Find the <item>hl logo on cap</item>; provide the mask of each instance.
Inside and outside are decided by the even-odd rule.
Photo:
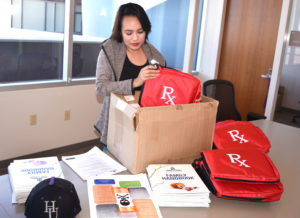
[[[49,214],[49,218],[57,218],[58,216],[58,207],[55,207],[55,202],[57,201],[51,201],[52,203],[53,204],[49,206],[48,203],[50,201],[44,201],[45,203],[45,209],[44,213],[48,213]],[[55,213],[55,216],[52,216],[53,213]]]
[[[247,161],[245,160],[240,160],[241,156],[238,154],[227,154],[229,157],[231,161],[231,163],[237,163],[241,164],[239,166],[249,167],[250,169],[250,166],[245,163]]]
[[[239,131],[237,130],[230,130],[232,131],[228,131],[228,132],[232,138],[234,142],[235,141],[238,141],[238,139],[240,140],[239,143],[245,143],[249,141],[245,139],[244,140],[244,135],[239,135]]]
[[[174,104],[173,99],[177,96],[171,96],[171,95],[174,91],[175,90],[171,87],[165,86],[163,86],[164,89],[163,94],[161,98],[162,99],[167,100],[169,100],[164,103],[166,104],[175,105],[175,102]]]

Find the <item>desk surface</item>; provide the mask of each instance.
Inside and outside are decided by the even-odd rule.
[[[270,140],[272,146],[269,155],[277,168],[281,176],[281,180],[284,186],[284,192],[280,201],[260,203],[258,202],[247,202],[232,200],[228,200],[217,198],[211,194],[211,204],[210,208],[176,208],[160,207],[163,217],[178,218],[182,218],[186,217],[191,218],[195,217],[210,218],[280,218],[284,217],[289,218],[293,218],[300,217],[299,202],[300,190],[299,186],[300,182],[300,176],[299,172],[300,160],[299,156],[300,150],[299,140],[300,138],[300,129],[269,121],[261,120],[252,122],[257,126],[261,128]],[[24,217],[24,205],[15,205],[11,204],[11,190],[8,176],[4,175],[0,177],[0,218],[12,217],[15,218]],[[73,182],[77,191],[81,202],[82,210],[76,218],[89,218],[89,209],[86,183],[81,180],[69,167],[62,163],[62,168],[65,178]]]

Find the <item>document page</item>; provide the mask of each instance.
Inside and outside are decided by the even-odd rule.
[[[103,152],[97,147],[96,146],[87,152],[83,154],[70,156],[64,156],[63,155],[62,160],[74,170],[83,180],[87,180],[88,178],[103,175],[112,175],[126,170],[126,168],[113,159]]]

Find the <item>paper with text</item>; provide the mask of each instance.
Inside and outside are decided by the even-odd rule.
[[[103,152],[97,147],[96,146],[87,152],[83,154],[70,156],[64,156],[63,155],[62,160],[74,170],[83,180],[87,180],[88,178],[97,176],[102,175],[112,175],[126,170],[126,168],[113,159]]]

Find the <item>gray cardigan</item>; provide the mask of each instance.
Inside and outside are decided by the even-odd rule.
[[[95,125],[95,127],[101,135],[100,141],[105,144],[107,144],[108,119],[109,117],[110,93],[122,94],[127,95],[133,94],[132,83],[134,79],[119,81],[123,67],[125,61],[126,55],[126,47],[124,43],[120,43],[112,39],[108,39],[104,44],[104,48],[107,53],[108,57],[111,62],[116,74],[117,79],[118,81],[114,81],[114,77],[113,72],[105,55],[102,49],[99,54],[97,62],[96,73],[96,91],[98,96],[104,96],[104,99],[99,119],[98,120]],[[149,63],[153,59],[159,62],[160,65],[165,66],[165,60],[156,48],[148,42],[144,43],[142,47],[147,58]]]

